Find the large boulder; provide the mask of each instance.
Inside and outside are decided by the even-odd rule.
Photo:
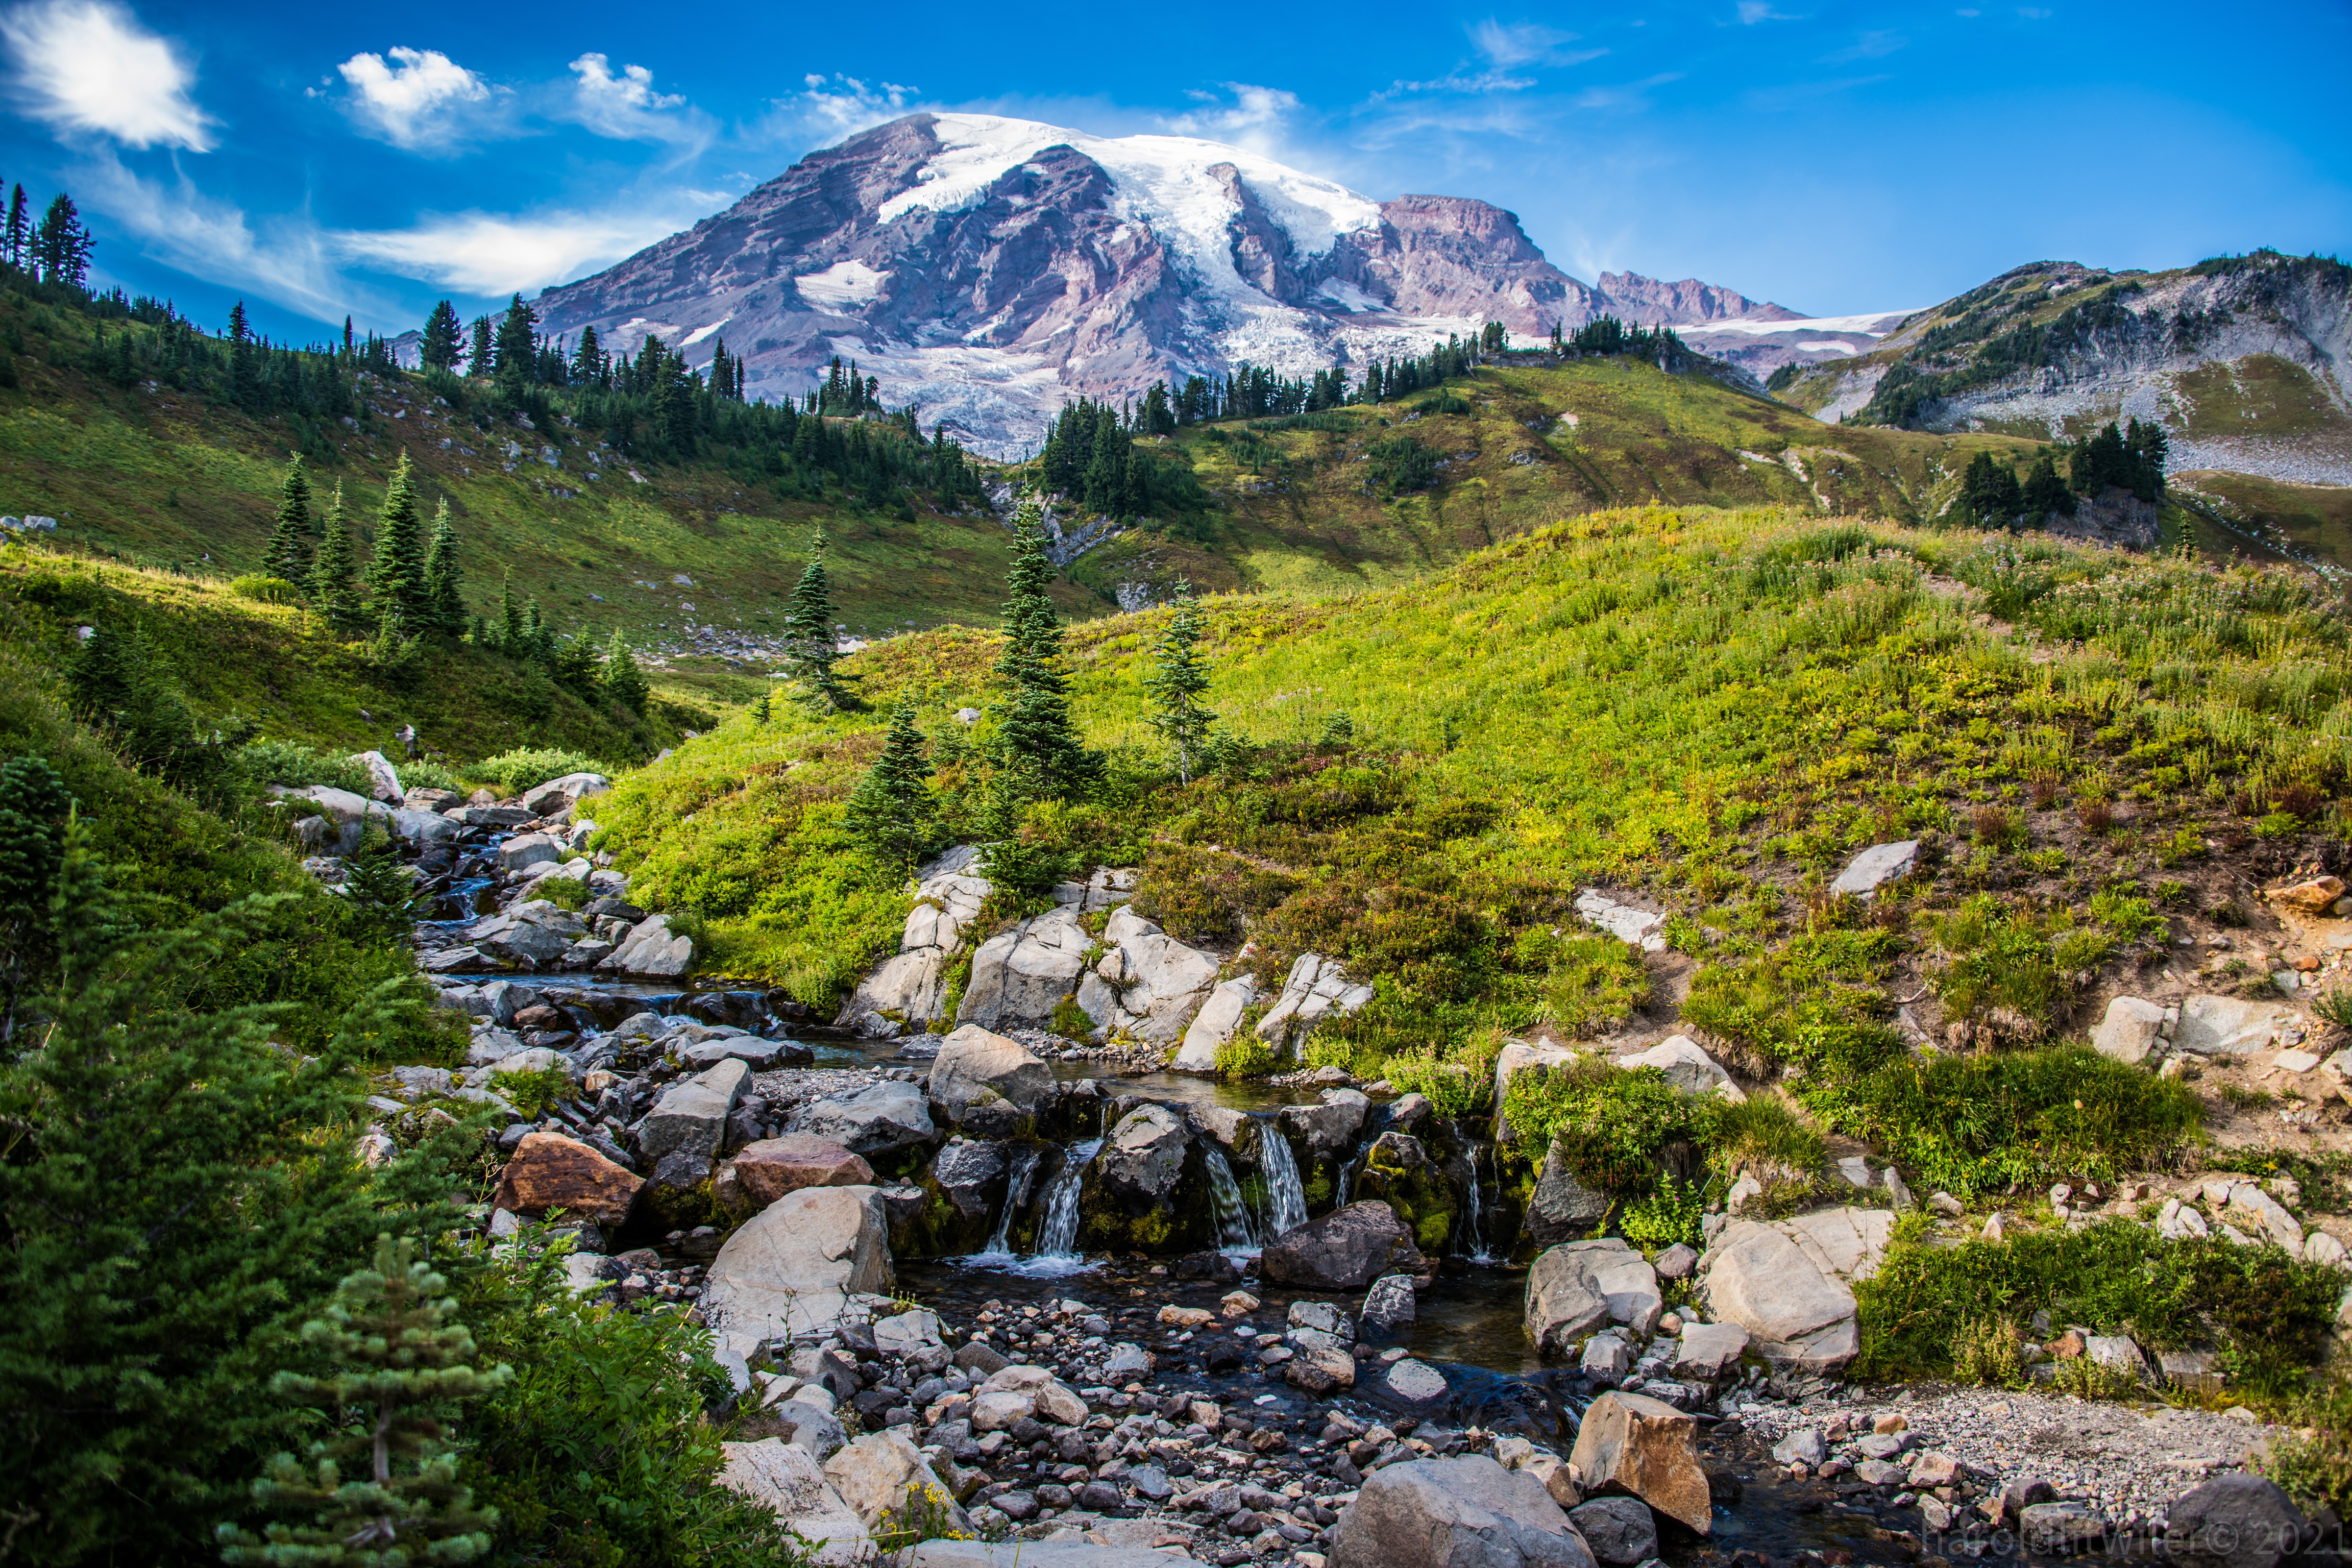
[[[1340,1511],[1328,1560],[1329,1568],[1595,1568],[1589,1546],[1538,1479],[1526,1470],[1508,1470],[1485,1455],[1462,1458],[1422,1459],[1389,1465],[1365,1479],[1354,1500]]]
[[[2281,1487],[2267,1479],[2249,1474],[2227,1474],[2210,1479],[2169,1503],[2164,1543],[2167,1558],[2184,1568],[2275,1568],[2283,1558],[2299,1554],[2314,1544],[2315,1532]]]
[[[1381,1275],[1393,1273],[1420,1274],[1428,1267],[1408,1229],[1386,1203],[1359,1202],[1294,1228],[1264,1247],[1259,1268],[1267,1279],[1307,1289],[1342,1290],[1360,1289]]]
[[[1245,974],[1216,984],[1185,1029],[1179,1050],[1170,1063],[1171,1070],[1191,1073],[1214,1073],[1218,1050],[1230,1041],[1248,1007],[1255,1002],[1257,994],[1255,981]]]
[[[931,1065],[928,1091],[950,1124],[982,1138],[1010,1138],[1033,1130],[1035,1117],[1054,1103],[1057,1086],[1051,1068],[1019,1042],[975,1025],[962,1025],[947,1037]]]
[[[992,1211],[990,1187],[1007,1173],[1007,1161],[1000,1144],[956,1138],[945,1144],[931,1163],[930,1174],[941,1193],[965,1220],[983,1219]]]
[[[1612,1392],[1596,1397],[1584,1414],[1570,1460],[1588,1495],[1624,1495],[1637,1498],[1655,1511],[1705,1535],[1711,1530],[1711,1497],[1708,1480],[1696,1454],[1693,1416],[1649,1395]]]
[[[953,955],[962,950],[964,931],[977,917],[992,887],[988,880],[963,873],[970,857],[943,858],[944,868],[931,870],[918,885],[915,900],[903,928],[900,950],[857,984],[835,1022],[869,1037],[893,1037],[907,1028],[926,1029],[944,1020],[944,979]]]
[[[931,1141],[938,1134],[923,1091],[915,1085],[894,1080],[876,1084],[851,1095],[816,1100],[801,1113],[796,1131],[832,1141],[869,1160]]]
[[[1324,1016],[1336,1013],[1343,1016],[1356,1011],[1373,999],[1373,987],[1350,981],[1340,961],[1307,953],[1295,960],[1279,996],[1255,1026],[1258,1037],[1278,1047],[1297,1046]]]
[[[373,797],[395,807],[404,804],[404,795],[394,765],[380,751],[371,750],[352,755],[348,761],[363,768],[370,778]]]
[[[1718,1321],[1738,1324],[1753,1336],[1756,1350],[1776,1366],[1800,1373],[1833,1373],[1858,1352],[1855,1300],[1847,1281],[1867,1277],[1876,1267],[1893,1215],[1886,1211],[1845,1208],[1822,1211],[1776,1225],[1735,1219],[1727,1222],[1700,1262],[1711,1307]]]
[[[835,1142],[805,1133],[791,1133],[751,1142],[736,1152],[732,1162],[736,1184],[754,1204],[763,1206],[792,1192],[810,1187],[873,1185],[876,1176],[866,1160]]]
[[[520,798],[520,807],[539,817],[552,817],[572,809],[578,801],[610,790],[610,782],[604,775],[581,771],[547,781],[525,792]]]
[[[1527,1276],[1523,1298],[1523,1323],[1539,1353],[1566,1354],[1585,1337],[1611,1321],[1625,1324],[1644,1337],[1654,1328],[1664,1305],[1654,1272],[1643,1258],[1616,1237],[1570,1243],[1551,1247],[1537,1257]]]
[[[1598,1560],[1611,1568],[1628,1568],[1658,1556],[1658,1534],[1655,1520],[1647,1505],[1627,1495],[1598,1498],[1570,1510],[1570,1516]]]
[[[1093,938],[1083,929],[1074,907],[1055,909],[1031,918],[982,943],[974,955],[971,979],[957,1013],[958,1024],[975,1024],[988,1029],[1049,1024],[1057,1003],[1073,994]]]
[[[550,835],[542,832],[513,835],[498,847],[494,858],[499,870],[510,873],[520,873],[538,864],[558,861],[562,858],[562,847]]]
[[[969,1533],[971,1521],[919,1450],[901,1431],[891,1430],[856,1438],[824,1462],[824,1473],[838,1493],[871,1531],[879,1533],[904,1528],[907,1521],[936,1509],[942,1523],[954,1531]]]
[[[809,1187],[785,1194],[731,1233],[709,1268],[701,1310],[711,1326],[724,1333],[743,1333],[764,1339],[822,1336],[835,1329],[849,1295],[887,1291],[893,1282],[886,1213],[877,1187]]]
[[[1096,1024],[1099,1035],[1123,1034],[1147,1043],[1164,1044],[1181,1037],[1216,984],[1217,960],[1181,942],[1126,906],[1110,915],[1101,940],[1110,947],[1079,983],[1076,1002]]]
[[[1590,1188],[1578,1177],[1562,1144],[1556,1141],[1546,1155],[1542,1172],[1522,1219],[1528,1237],[1541,1247],[1589,1236],[1612,1208],[1613,1202],[1607,1194]]]
[[[1727,1071],[1689,1037],[1676,1035],[1641,1053],[1615,1058],[1615,1065],[1621,1068],[1657,1068],[1677,1089],[1691,1094],[1713,1094],[1738,1104],[1746,1098]]]
[[[545,900],[529,900],[472,923],[466,931],[467,941],[483,952],[508,962],[543,967],[554,963],[572,944],[589,934],[589,928],[576,914]]]
[[[1310,1162],[1343,1157],[1353,1151],[1370,1109],[1370,1099],[1359,1090],[1342,1089],[1323,1090],[1318,1105],[1285,1107],[1276,1117],[1282,1127],[1303,1136]]]
[[[1167,1204],[1172,1199],[1185,1160],[1188,1135],[1181,1117],[1163,1105],[1149,1104],[1136,1108],[1116,1124],[1097,1158],[1095,1171],[1112,1194],[1129,1205]]]
[[[2276,1042],[2284,1030],[2297,1021],[2296,1010],[2284,1004],[2203,994],[2185,997],[2172,1039],[2179,1049],[2210,1056],[2241,1057],[2253,1055]]]
[[[552,1210],[615,1227],[625,1221],[645,1180],[588,1145],[551,1131],[534,1131],[526,1133],[507,1162],[492,1207],[535,1217]]]
[[[597,971],[659,978],[674,978],[685,975],[691,967],[693,955],[692,939],[682,933],[671,933],[664,915],[655,913],[634,926],[610,954],[595,964]]]
[[[769,1436],[751,1442],[726,1442],[721,1445],[723,1462],[718,1483],[767,1508],[789,1530],[814,1549],[810,1561],[819,1568],[856,1568],[872,1561],[877,1551],[868,1526],[835,1490],[808,1449]]]
[[[667,1088],[637,1128],[638,1151],[645,1161],[653,1164],[670,1152],[682,1150],[709,1159],[717,1154],[725,1131],[727,1120],[748,1089],[752,1076],[745,1063],[730,1058]]]

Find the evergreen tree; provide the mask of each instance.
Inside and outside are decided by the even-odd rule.
[[[404,449],[385,493],[367,575],[371,608],[381,617],[387,608],[394,612],[400,622],[410,628],[430,626],[434,605],[425,570],[425,547],[411,462]]]
[[[1034,493],[1024,497],[1014,516],[1015,552],[1008,578],[1009,595],[1004,606],[1005,646],[994,673],[1011,689],[1002,710],[998,737],[1007,767],[1021,771],[1041,794],[1066,797],[1100,778],[1103,758],[1085,748],[1069,714],[1066,680],[1060,669],[1061,625],[1049,593],[1055,572],[1046,550],[1043,505]]]
[[[2075,497],[2057,470],[2052,454],[2045,449],[2035,460],[2023,485],[2021,500],[2025,510],[2045,520],[2053,515],[2073,515],[2076,508]]]
[[[852,792],[847,804],[845,824],[877,858],[908,875],[938,839],[938,805],[927,784],[932,770],[923,752],[923,740],[915,723],[913,703],[903,700],[896,707],[881,754]]]
[[[532,382],[537,346],[535,332],[538,318],[517,292],[498,325],[492,348],[492,362],[495,374],[502,379]]]
[[[2008,463],[1993,458],[1989,451],[1979,450],[1971,459],[1964,474],[1960,501],[1979,527],[2011,528],[2024,505],[2021,488]]]
[[[184,771],[196,741],[194,717],[170,672],[134,623],[100,620],[67,668],[67,687],[73,715],[108,735],[130,763],[168,777]]]
[[[522,658],[528,650],[526,633],[520,604],[512,593],[510,568],[502,576],[499,616],[495,627],[499,647],[511,658]]]
[[[466,615],[458,546],[450,517],[448,500],[445,496],[438,503],[425,558],[425,570],[429,611],[422,624],[428,629],[456,638],[465,627]]]
[[[65,853],[66,837],[74,804],[62,781],[42,758],[28,755],[9,759],[0,769],[0,1059],[11,1053],[24,998],[47,980],[55,948],[50,903]]]
[[[603,384],[608,376],[605,361],[595,329],[590,325],[583,328],[574,356],[571,373],[572,381],[578,385]]]
[[[643,714],[649,699],[649,686],[621,631],[616,627],[608,642],[599,682],[608,696],[635,713]]]
[[[824,542],[821,535],[790,600],[782,628],[783,661],[792,677],[802,684],[809,699],[822,708],[838,710],[848,706],[848,693],[834,669],[839,657],[827,575],[824,563]]]
[[[294,457],[283,484],[275,525],[262,563],[265,574],[298,584],[304,581],[310,568],[315,527],[310,516],[309,484],[299,454]]]
[[[450,300],[441,300],[431,310],[424,328],[420,351],[421,363],[426,370],[451,371],[457,363],[464,348],[464,328]]]
[[[355,556],[346,519],[341,484],[338,479],[329,508],[323,537],[308,582],[311,602],[330,625],[340,630],[353,630],[364,617],[364,608],[353,580]]]
[[[78,210],[70,196],[60,192],[47,210],[34,238],[34,249],[43,280],[81,287],[85,282],[94,243],[79,219]]]
[[[416,1258],[415,1239],[379,1236],[373,1267],[345,1277],[322,1317],[305,1323],[301,1337],[340,1367],[331,1376],[315,1378],[280,1370],[270,1384],[278,1397],[326,1411],[332,1436],[310,1445],[309,1467],[280,1451],[253,1489],[257,1502],[272,1510],[309,1515],[307,1522],[269,1524],[266,1542],[228,1522],[219,1526],[223,1562],[234,1565],[375,1565],[468,1563],[488,1552],[497,1510],[474,1508],[470,1490],[461,1484],[443,1415],[450,1405],[500,1389],[512,1376],[505,1364],[482,1371],[472,1365],[476,1349],[443,1278]],[[362,1473],[346,1481],[347,1465]]]
[[[1214,716],[1199,703],[1210,682],[1198,646],[1206,630],[1205,617],[1189,583],[1180,580],[1173,615],[1154,652],[1152,667],[1143,685],[1154,706],[1150,721],[1174,748],[1180,781],[1188,784]]]
[[[5,231],[0,231],[0,244],[5,244],[6,260],[10,266],[26,268],[32,259],[32,232],[26,193],[22,184],[14,185],[9,200]]]
[[[495,357],[493,328],[489,320],[486,315],[477,318],[471,328],[467,370],[469,376],[486,378],[492,374]]]
[[[233,306],[228,321],[230,389],[232,398],[241,405],[251,406],[259,400],[259,386],[254,342],[246,308],[240,299]]]

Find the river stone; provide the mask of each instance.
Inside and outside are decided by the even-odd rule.
[[[942,1524],[961,1533],[971,1531],[971,1520],[913,1443],[901,1432],[889,1430],[855,1438],[824,1462],[824,1473],[845,1501],[872,1531],[887,1531],[908,1513],[911,1494],[936,1499],[934,1506],[942,1505]]]
[[[750,1068],[739,1060],[730,1059],[667,1088],[637,1129],[638,1149],[642,1159],[652,1164],[672,1152],[682,1150],[709,1158],[719,1152],[728,1117],[748,1089],[751,1079]]]
[[[2283,1030],[2298,1020],[2295,1009],[2286,1005],[2211,994],[2192,994],[2183,1000],[2173,1042],[2179,1049],[2208,1055],[2243,1057],[2261,1051],[2275,1042]]]
[[[875,1084],[852,1095],[818,1100],[801,1112],[797,1131],[836,1142],[853,1152],[868,1157],[883,1156],[929,1141],[937,1135],[923,1091],[915,1085],[893,1080]]]
[[[1229,1042],[1247,1008],[1255,1003],[1257,994],[1254,980],[1244,975],[1216,984],[1187,1026],[1178,1051],[1170,1063],[1171,1070],[1191,1073],[1215,1073],[1217,1050]]]
[[[1622,1069],[1654,1068],[1662,1071],[1669,1082],[1685,1093],[1712,1094],[1737,1104],[1747,1099],[1726,1070],[1690,1037],[1677,1034],[1643,1052],[1614,1059],[1614,1065]]]
[[[1309,1162],[1335,1158],[1351,1152],[1362,1130],[1370,1104],[1369,1098],[1357,1089],[1324,1089],[1318,1105],[1285,1107],[1277,1116],[1286,1130],[1297,1131],[1305,1138]]]
[[[876,1550],[868,1527],[827,1479],[817,1460],[804,1448],[771,1436],[753,1442],[722,1442],[723,1464],[717,1482],[764,1507],[814,1549],[810,1561],[819,1568],[856,1568],[871,1561]]]
[[[1812,1371],[1833,1370],[1859,1346],[1854,1329],[1855,1300],[1843,1280],[1815,1264],[1782,1227],[1734,1218],[1725,1226],[1702,1260],[1710,1307],[1719,1321],[1737,1323],[1754,1336],[1759,1352],[1774,1363]]]
[[[1416,1315],[1412,1277],[1404,1275],[1387,1275],[1376,1279],[1366,1295],[1359,1314],[1360,1322],[1369,1331],[1386,1331],[1414,1323]]]
[[[837,1142],[805,1133],[793,1133],[747,1143],[733,1157],[736,1179],[744,1193],[762,1206],[788,1194],[807,1187],[873,1185],[876,1176],[866,1162]]]
[[[1792,1433],[1782,1438],[1771,1450],[1771,1458],[1777,1463],[1784,1465],[1804,1464],[1809,1467],[1819,1467],[1828,1457],[1828,1447],[1822,1430],[1817,1427],[1806,1427]]]
[[[1648,1395],[1613,1392],[1598,1396],[1585,1412],[1570,1460],[1590,1495],[1622,1494],[1638,1498],[1654,1510],[1680,1522],[1701,1535],[1711,1530],[1711,1496],[1708,1481],[1696,1456],[1693,1416]]]
[[[2280,1487],[2267,1479],[2238,1472],[2210,1478],[2171,1502],[2167,1511],[2166,1552],[2170,1561],[2186,1568],[2275,1568],[2282,1558],[2300,1552],[2312,1540],[2312,1531],[2304,1516]]]
[[[1163,1106],[1149,1103],[1131,1111],[1116,1124],[1097,1157],[1094,1169],[1113,1194],[1131,1205],[1159,1205],[1171,1200],[1184,1164],[1187,1141],[1183,1121],[1175,1112]]]
[[[1611,1321],[1610,1306],[1588,1254],[1579,1249],[1588,1244],[1570,1244],[1549,1248],[1537,1257],[1526,1276],[1523,1298],[1523,1321],[1526,1332],[1539,1354],[1567,1355],[1578,1342]]]
[[[498,847],[494,858],[499,870],[511,873],[522,871],[534,865],[559,860],[562,857],[561,848],[552,837],[544,832],[513,835]]]
[[[1439,1415],[1452,1403],[1453,1394],[1444,1375],[1429,1364],[1408,1356],[1391,1363],[1380,1363],[1359,1382],[1362,1392],[1378,1403],[1420,1419]]]
[[[1004,1154],[997,1145],[958,1138],[951,1139],[932,1161],[931,1175],[940,1190],[965,1220],[985,1219],[992,1208],[987,1188],[1004,1174],[1007,1167]]]
[[[633,927],[610,954],[596,963],[597,972],[673,979],[684,975],[692,965],[693,945],[690,937],[668,931],[666,915],[652,914]]]
[[[1736,1369],[1750,1341],[1748,1331],[1736,1323],[1685,1323],[1673,1369],[1676,1376],[1711,1383],[1727,1370]]]
[[[1049,1024],[1057,1003],[1074,993],[1086,953],[1094,941],[1079,923],[1075,908],[1058,908],[1031,918],[982,943],[974,954],[971,981],[957,1012],[957,1023],[977,1025],[986,1029]]]
[[[1598,1498],[1570,1510],[1569,1516],[1600,1562],[1614,1568],[1626,1568],[1658,1556],[1658,1531],[1649,1506],[1632,1497],[1613,1496]]]
[[[1019,1042],[969,1023],[950,1033],[933,1060],[928,1081],[929,1092],[950,1123],[980,1137],[1010,1137],[1025,1131],[1036,1116],[1054,1102],[1057,1086],[1051,1068]]]
[[[700,1310],[714,1328],[725,1332],[746,1332],[763,1339],[821,1336],[834,1331],[848,1295],[886,1291],[892,1282],[887,1221],[876,1187],[802,1188],[777,1200],[731,1233],[709,1266]]]
[[[1423,1459],[1389,1465],[1368,1477],[1334,1527],[1328,1568],[1596,1568],[1593,1553],[1539,1479],[1528,1472],[1507,1470],[1485,1455]]]
[[[1354,1386],[1357,1372],[1355,1358],[1348,1350],[1335,1343],[1309,1343],[1297,1347],[1284,1365],[1285,1381],[1310,1395],[1318,1397]]]
[[[1396,1271],[1419,1275],[1426,1265],[1411,1235],[1386,1202],[1358,1202],[1288,1231],[1265,1247],[1260,1258],[1260,1272],[1268,1279],[1307,1289],[1343,1290],[1361,1288],[1381,1275]]]
[[[561,1208],[567,1215],[616,1227],[625,1221],[645,1180],[585,1144],[550,1131],[528,1131],[507,1162],[492,1207],[536,1216]]]

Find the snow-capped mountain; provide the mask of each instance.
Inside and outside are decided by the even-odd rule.
[[[729,209],[599,274],[545,292],[538,305],[546,331],[572,337],[592,324],[607,347],[632,348],[654,333],[702,363],[721,341],[745,361],[750,395],[775,398],[808,390],[835,354],[856,358],[894,405],[909,400],[982,450],[1002,456],[1026,448],[1069,395],[1132,395],[1154,380],[1228,372],[1244,362],[1288,375],[1425,352],[1432,342],[1499,320],[1522,342],[1610,312],[1650,326],[1705,321],[1754,369],[1854,348],[1824,341],[1819,353],[1761,341],[1748,328],[1801,321],[1796,313],[1709,285],[1610,274],[1594,289],[1551,266],[1509,213],[1478,200],[1419,195],[1382,203],[1241,149],[1178,136],[1103,138],[1038,122],[976,114],[908,115],[810,155]]]

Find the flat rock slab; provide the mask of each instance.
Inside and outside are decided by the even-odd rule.
[[[804,1133],[793,1133],[748,1143],[733,1156],[737,1181],[744,1192],[763,1205],[802,1188],[872,1185],[875,1173],[863,1158],[834,1141]]]
[[[552,1132],[535,1130],[526,1134],[509,1159],[492,1205],[520,1215],[539,1215],[554,1209],[605,1226],[617,1226],[625,1221],[645,1180],[587,1145]]]
[[[1874,845],[1856,854],[1830,886],[1830,892],[1868,898],[1880,887],[1907,874],[1916,867],[1919,840],[1903,840]]]
[[[1594,1568],[1594,1554],[1538,1478],[1526,1470],[1507,1470],[1491,1458],[1474,1456],[1457,1458],[1416,1460],[1386,1466],[1366,1479],[1353,1501],[1341,1510],[1328,1560],[1329,1568]]]

